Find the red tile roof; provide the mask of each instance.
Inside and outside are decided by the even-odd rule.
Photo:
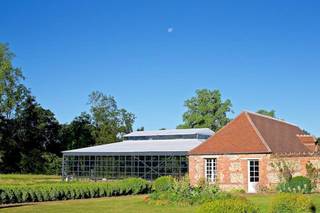
[[[316,151],[317,151],[316,148],[316,138],[310,135],[297,135],[298,138],[300,142],[306,146],[309,150],[313,152]]]
[[[255,153],[276,153],[299,152],[307,152],[309,151],[298,139],[297,135],[303,134],[302,130],[298,127],[292,124],[266,116],[249,112],[242,112],[242,113],[206,141],[189,152],[190,155],[217,154]]]

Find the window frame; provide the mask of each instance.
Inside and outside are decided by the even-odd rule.
[[[205,178],[206,182],[213,183],[215,183],[217,180],[217,158],[206,158],[205,161]]]

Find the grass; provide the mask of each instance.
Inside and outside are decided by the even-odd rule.
[[[0,212],[7,213],[40,213],[44,212],[49,213],[56,213],[60,212],[69,213],[73,212],[82,213],[109,212],[120,213],[157,212],[155,213],[170,212],[185,212],[183,213],[194,212],[197,208],[197,206],[188,206],[184,207],[172,206],[161,206],[151,205],[144,202],[144,195],[138,195],[136,196],[128,196],[116,197],[104,198],[81,200],[59,201],[38,203],[17,207],[4,208],[0,209]],[[258,206],[262,211],[266,213],[271,203],[271,201],[274,195],[247,195],[248,199]],[[316,206],[319,211],[320,207],[320,194],[315,194],[313,195],[305,195],[311,197]]]
[[[60,176],[48,175],[41,175],[21,174],[0,174],[0,185],[13,184],[20,185],[18,184],[32,185],[40,183],[56,183],[61,181],[61,177]]]
[[[248,200],[252,201],[255,205],[257,205],[262,212],[268,212],[270,206],[272,202],[272,198],[276,195],[274,194],[267,194],[269,195],[261,194],[258,194],[254,195],[247,195]],[[313,194],[309,195],[305,195],[305,196],[309,196],[314,204],[315,204],[317,210],[319,211],[320,209],[320,194]]]
[[[35,204],[18,207],[12,207],[8,208],[0,209],[0,212],[5,213],[40,213],[44,212],[49,213],[56,213],[60,212],[67,213],[73,212],[82,213],[94,213],[99,212],[126,213],[130,212],[131,213],[152,212],[159,213],[172,212],[183,213],[194,212],[195,207],[187,207],[165,206],[160,206],[150,205],[144,202],[144,196],[139,195],[137,196],[126,196],[118,197],[102,198],[81,200],[59,201],[39,203]]]

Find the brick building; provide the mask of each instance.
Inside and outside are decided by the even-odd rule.
[[[243,112],[206,141],[201,144],[189,152],[189,175],[191,184],[196,185],[202,178],[209,182],[218,183],[220,187],[227,190],[232,188],[243,189],[248,192],[253,193],[262,188],[273,188],[279,181],[277,171],[271,166],[272,162],[283,160],[289,162],[294,168],[294,176],[301,175],[306,175],[306,170],[305,165],[309,162],[320,169],[320,156],[316,144],[316,140],[313,136],[307,135],[297,126],[283,121],[259,114],[248,112]]]

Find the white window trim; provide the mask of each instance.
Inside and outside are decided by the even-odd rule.
[[[212,183],[216,182],[217,176],[217,158],[206,158],[205,161],[205,178],[206,182]],[[208,173],[207,168],[208,160],[211,160],[211,176],[209,181],[208,179]]]

